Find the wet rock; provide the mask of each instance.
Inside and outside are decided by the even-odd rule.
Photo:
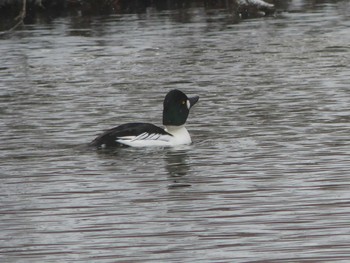
[[[239,15],[243,18],[249,18],[266,16],[271,15],[275,12],[275,7],[274,5],[269,3],[262,0],[238,0],[238,9]]]

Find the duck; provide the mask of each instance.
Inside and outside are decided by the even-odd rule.
[[[199,100],[199,96],[188,97],[185,93],[177,89],[173,89],[168,92],[165,97],[163,103],[163,122],[164,128],[155,125],[150,123],[136,122],[123,124],[105,131],[94,139],[89,145],[97,148],[134,147],[150,147],[154,146],[165,147],[171,147],[179,145],[188,145],[192,143],[191,137],[185,126],[190,110]]]

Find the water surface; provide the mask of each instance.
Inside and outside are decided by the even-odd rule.
[[[304,1],[293,1],[287,10],[269,18],[246,20],[237,24],[231,22],[225,10],[207,10],[200,8],[178,11],[149,11],[145,14],[86,18],[77,17],[57,18],[50,23],[29,25],[1,40],[0,97],[0,179],[0,262],[246,262],[347,261],[350,257],[350,176],[350,125],[349,66],[350,56],[349,1],[330,1],[314,6],[304,5]],[[100,132],[125,122],[143,121],[161,125],[162,101],[167,91],[176,87],[191,95],[200,95],[200,100],[190,114],[187,127],[193,138],[193,145],[174,148],[137,149],[130,148],[113,151],[94,151],[84,146]]]

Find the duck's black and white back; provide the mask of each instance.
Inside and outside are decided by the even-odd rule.
[[[163,115],[163,124],[166,129],[147,123],[130,123],[124,124],[106,131],[99,136],[90,143],[91,146],[102,148],[124,146],[138,147],[161,146],[173,146],[187,144],[192,143],[190,135],[184,125],[185,125],[189,112],[190,108],[198,101],[199,97],[197,96],[189,98],[182,92],[178,90],[171,90],[166,96],[164,100]]]

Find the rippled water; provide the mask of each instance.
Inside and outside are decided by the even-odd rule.
[[[0,262],[235,262],[254,261],[281,262],[350,260],[350,83],[349,70],[350,52],[349,1],[329,1],[317,6],[302,5],[303,1],[293,1],[287,10],[274,17],[243,21],[233,25],[224,10],[206,10],[199,8],[180,11],[150,11],[146,14],[88,18],[59,18],[48,24],[29,25],[0,41],[1,65],[0,108],[0,181]],[[190,95],[199,94],[200,100],[190,114],[188,125],[194,143],[190,146],[176,148],[138,149],[131,148],[114,151],[96,151],[83,147],[101,131],[129,121],[143,121],[161,124],[162,101],[166,92],[177,87]]]

